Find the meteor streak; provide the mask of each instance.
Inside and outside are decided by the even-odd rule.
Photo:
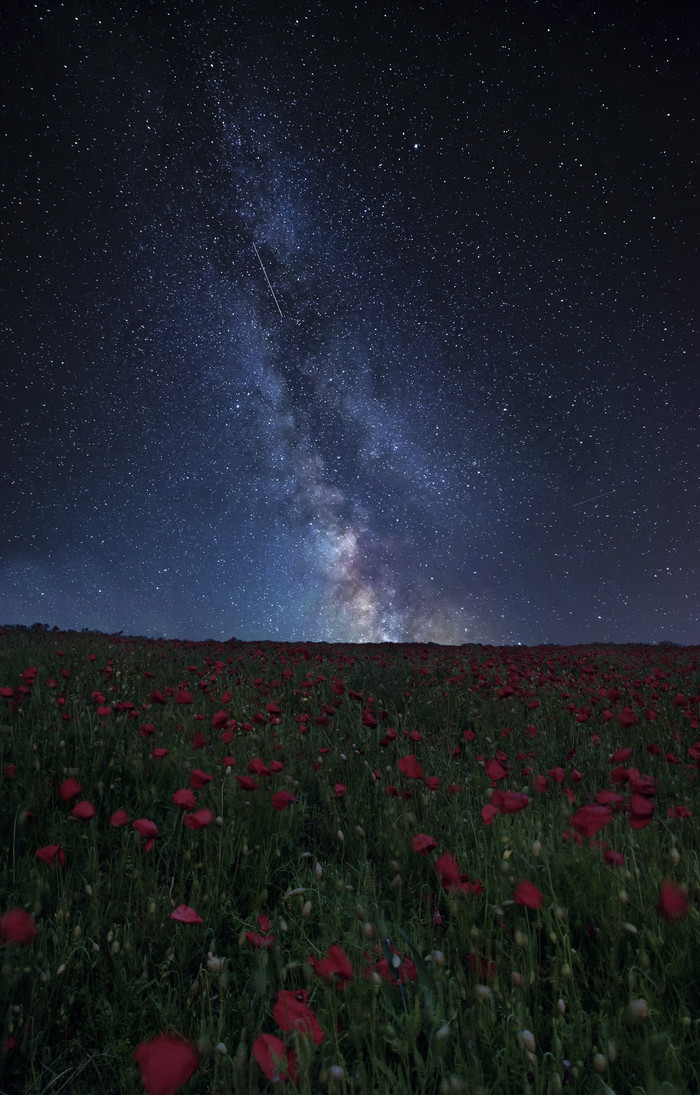
[[[281,318],[283,318],[283,314],[279,303],[259,253],[255,242],[253,242],[253,247],[254,249],[269,288]]]
[[[573,504],[573,508],[586,504],[586,503],[595,501],[616,492],[616,488],[609,491],[601,493],[597,495],[590,498],[585,499]]]

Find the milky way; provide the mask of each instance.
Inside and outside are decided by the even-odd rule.
[[[183,5],[21,6],[3,14],[7,143],[5,244],[10,274],[3,330],[3,438],[0,621],[192,638],[515,643],[617,641],[700,641],[698,550],[698,370],[695,172],[697,24],[691,6],[613,5],[602,10],[492,4],[301,4]]]

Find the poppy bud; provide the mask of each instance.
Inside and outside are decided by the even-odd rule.
[[[523,1044],[529,1053],[535,1053],[535,1039],[533,1034],[528,1030],[522,1030],[520,1033],[520,1037]]]
[[[648,1018],[648,1006],[646,1001],[642,998],[636,998],[638,999],[631,1000],[628,1006],[628,1013],[631,1020],[635,1022],[642,1021]]]

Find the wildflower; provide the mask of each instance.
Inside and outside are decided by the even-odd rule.
[[[507,769],[496,759],[491,759],[486,762],[485,767],[487,774],[492,781],[495,782],[502,780],[507,774]]]
[[[689,905],[688,896],[684,888],[667,878],[662,881],[660,897],[657,904],[657,913],[669,921],[680,920],[688,914]]]
[[[243,790],[248,790],[253,791],[258,789],[258,782],[253,778],[248,776],[236,775],[236,779]]]
[[[342,988],[351,980],[354,974],[352,964],[341,946],[336,944],[329,947],[325,958],[319,961],[310,956],[308,961],[318,975],[326,979],[335,978],[336,987]]]
[[[195,796],[190,788],[184,788],[175,792],[172,797],[174,802],[180,809],[187,810],[193,810],[196,804]]]
[[[603,829],[612,819],[612,812],[609,807],[596,804],[590,804],[580,808],[571,819],[572,827],[582,836],[591,837]]]
[[[62,801],[66,802],[80,793],[83,789],[76,779],[69,777],[61,784],[59,791],[59,796]]]
[[[293,1050],[285,1046],[283,1042],[275,1036],[270,1034],[262,1034],[255,1039],[253,1046],[253,1057],[265,1075],[271,1082],[282,1081],[294,1082],[297,1071],[296,1055]]]
[[[31,943],[38,932],[34,917],[21,908],[17,907],[0,916],[0,941],[7,943],[12,943],[16,945],[25,945]]]
[[[49,845],[37,850],[36,855],[49,865],[53,864],[56,859],[62,868],[66,863],[66,857],[64,849],[58,844]]]
[[[95,816],[95,809],[92,803],[84,799],[73,807],[70,812],[72,816],[84,820],[88,820]]]
[[[424,855],[438,846],[438,842],[433,837],[423,833],[418,833],[413,838],[412,843],[413,851]]]
[[[214,819],[214,814],[212,810],[205,808],[193,813],[189,813],[184,819],[184,826],[190,829],[200,829],[209,825]]]
[[[450,853],[444,852],[435,863],[434,869],[445,889],[449,890],[459,888],[461,878],[457,862]]]
[[[191,908],[187,905],[181,904],[174,909],[170,916],[171,919],[184,923],[192,924],[197,923],[203,923],[203,919]]]
[[[174,1095],[194,1074],[199,1066],[199,1057],[190,1044],[180,1037],[169,1034],[163,1034],[149,1042],[141,1043],[134,1052],[133,1057],[141,1067],[143,1085],[148,1095]]]
[[[519,884],[514,893],[514,899],[517,903],[533,909],[539,909],[543,903],[543,896],[542,892],[525,878]]]
[[[271,796],[271,801],[274,808],[279,811],[282,811],[289,807],[293,802],[297,801],[296,796],[289,792],[284,790],[276,792]]]
[[[425,773],[414,754],[409,754],[399,759],[398,764],[398,768],[403,774],[412,779],[422,779]]]
[[[198,768],[193,770],[190,776],[190,787],[194,790],[199,790],[212,780],[213,776],[210,775]]]
[[[158,834],[158,828],[152,820],[145,818],[141,818],[133,822],[132,827],[140,835],[145,838],[144,850],[149,853],[155,842],[155,838]]]
[[[512,814],[522,811],[528,804],[530,800],[527,794],[520,792],[495,790],[491,800],[491,805],[498,810],[499,814]]]
[[[323,1042],[325,1035],[314,1012],[306,1003],[307,995],[306,990],[280,990],[272,1009],[273,1016],[279,1028],[284,1032],[296,1031],[312,1039],[315,1045],[319,1045]]]

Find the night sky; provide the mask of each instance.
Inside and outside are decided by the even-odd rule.
[[[546,643],[700,641],[698,147],[700,8],[693,2],[493,0],[399,2],[51,3],[3,2],[1,24],[3,282],[0,355],[0,622],[186,638],[525,644]]]

